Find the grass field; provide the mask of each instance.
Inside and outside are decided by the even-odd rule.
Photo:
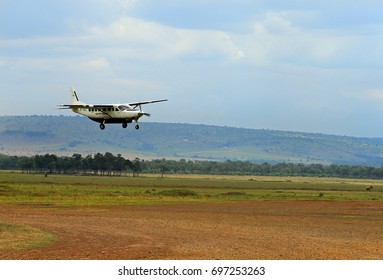
[[[358,180],[331,178],[176,175],[141,175],[137,177],[117,177],[45,175],[1,171],[0,176],[0,259],[164,259],[251,259],[255,258],[268,259],[381,259],[383,244],[380,240],[382,222],[383,180]],[[372,184],[374,191],[365,191]]]
[[[383,201],[383,181],[373,180],[358,180],[331,178],[287,177],[265,177],[231,176],[177,175],[169,175],[162,179],[159,175],[142,175],[138,177],[102,177],[50,175],[46,177],[40,174],[31,175],[14,172],[0,172],[0,205],[14,205],[39,204],[43,206],[56,206],[143,205],[158,203],[194,201],[260,200],[339,200],[372,201]],[[375,189],[369,192],[365,189],[372,185]]]
[[[56,237],[52,234],[43,231],[35,228],[21,225],[17,225],[5,223],[0,223],[0,251],[4,251],[25,249],[43,247],[48,245],[55,241],[56,241]]]

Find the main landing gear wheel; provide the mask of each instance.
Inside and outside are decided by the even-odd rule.
[[[128,124],[127,123],[123,123],[122,126],[123,128],[127,128]]]
[[[139,129],[139,125],[137,124],[136,123],[135,129],[138,130]]]
[[[102,122],[100,125],[100,129],[103,130],[105,129],[105,126]]]

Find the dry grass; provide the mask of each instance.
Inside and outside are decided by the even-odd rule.
[[[202,176],[169,176],[113,177],[49,176],[0,172],[0,259],[383,259],[383,245],[381,234],[383,226],[383,181],[363,180],[348,180],[333,178]],[[366,186],[374,185],[374,191],[366,192]],[[51,232],[58,236],[58,240],[52,235],[43,231]]]
[[[0,223],[0,251],[18,250],[23,249],[28,249],[46,246],[56,240],[55,236],[51,234],[38,229],[27,226],[4,223]]]
[[[336,259],[368,259],[381,260],[383,256],[383,242],[381,237],[383,222],[383,202],[327,201],[249,201],[239,201],[194,203],[182,203],[163,205],[135,206],[46,208],[38,206],[0,206],[0,219],[9,222],[28,225],[55,233],[60,240],[48,246],[35,249],[0,251],[0,259],[152,259],[282,259],[286,260],[311,259],[331,260]]]

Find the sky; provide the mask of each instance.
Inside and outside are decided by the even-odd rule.
[[[272,0],[72,0],[61,1],[41,0],[1,0],[0,8],[0,115],[73,115],[70,111],[57,110],[57,104],[69,103],[69,89],[73,85],[82,101],[89,103],[127,103],[147,100],[167,98],[168,102],[146,105],[143,109],[153,115],[144,121],[199,124],[320,133],[364,137],[383,137],[383,16],[383,1],[305,0],[280,1]]]

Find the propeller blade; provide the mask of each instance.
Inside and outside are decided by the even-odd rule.
[[[150,117],[151,115],[151,114],[143,112],[141,112],[140,111],[139,116],[143,116],[144,115]]]

